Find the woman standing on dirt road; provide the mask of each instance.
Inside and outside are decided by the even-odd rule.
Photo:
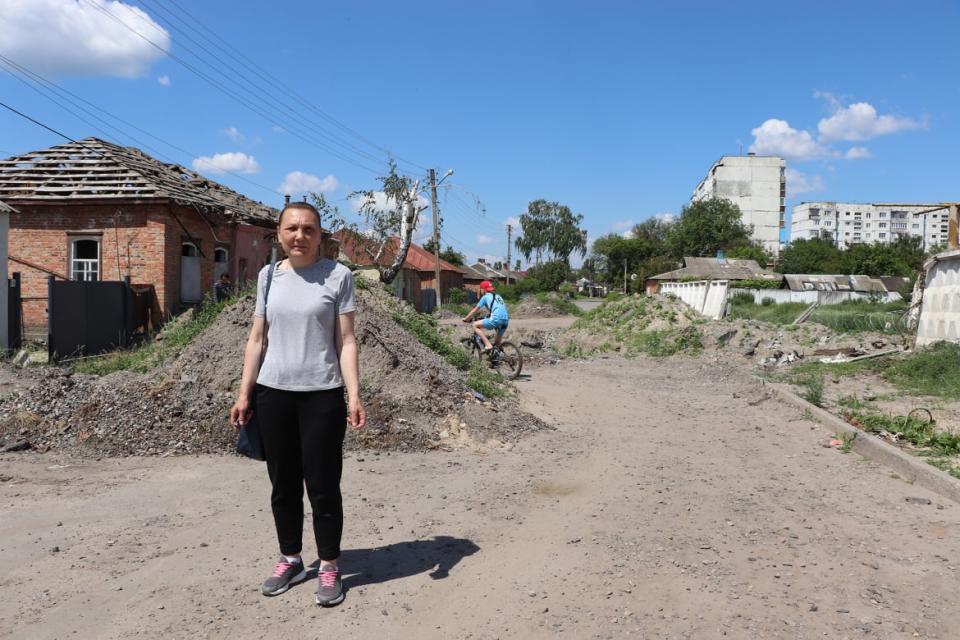
[[[352,274],[345,266],[320,256],[322,233],[318,211],[306,202],[288,203],[278,220],[278,239],[287,258],[275,266],[266,303],[264,297],[270,267],[264,267],[259,274],[256,306],[252,327],[245,349],[243,374],[238,398],[229,415],[234,424],[245,423],[252,414],[251,399],[255,396],[268,472],[272,486],[271,501],[281,556],[272,575],[261,585],[263,595],[279,595],[307,577],[302,557],[303,493],[304,483],[312,507],[314,532],[320,561],[316,604],[332,607],[345,599],[338,563],[343,524],[342,498],[340,490],[343,440],[347,423],[356,430],[365,426],[365,412],[359,396],[359,354],[354,332],[355,301]],[[265,330],[267,350],[260,364],[261,342]]]

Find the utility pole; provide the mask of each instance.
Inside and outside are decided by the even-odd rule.
[[[511,254],[512,224],[507,224],[508,239],[507,252],[506,263],[507,261],[506,270],[506,284],[509,285],[510,283],[510,276]]]
[[[624,262],[624,286],[623,288],[625,296],[627,293],[627,260],[625,257]]]
[[[439,215],[437,200],[437,193],[436,172],[432,167],[429,171],[429,176],[431,192],[432,215],[433,221],[433,240],[434,246],[436,294],[436,304],[438,308],[441,303],[440,260],[439,254],[440,250]]]

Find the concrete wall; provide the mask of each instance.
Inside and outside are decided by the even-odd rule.
[[[728,281],[724,280],[715,281],[675,282],[662,282],[659,291],[663,294],[672,294],[699,313],[713,319],[719,319],[722,315],[727,297]]]
[[[960,249],[937,254],[934,262],[927,272],[922,306],[920,314],[916,344],[920,346],[943,340],[960,343]]]
[[[837,291],[794,291],[786,289],[749,289],[735,288],[730,290],[730,296],[742,293],[753,294],[755,303],[760,304],[764,298],[772,298],[777,304],[786,303],[801,303],[810,304],[817,301],[822,305],[838,304],[850,300],[879,300],[883,302],[902,300],[901,294],[894,292],[889,292],[881,294],[872,294],[861,292]]]
[[[692,201],[713,197],[726,198],[739,206],[744,224],[753,226],[752,238],[760,242],[775,258],[779,254],[781,224],[784,212],[785,160],[779,157],[759,156],[724,156],[713,166],[694,192]]]

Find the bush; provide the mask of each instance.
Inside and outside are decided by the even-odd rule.
[[[458,289],[451,289],[448,293],[448,302],[455,305],[464,304],[467,299],[467,293],[465,290],[457,288]]]
[[[765,307],[768,307],[773,305],[777,302],[772,298],[768,297],[764,297],[761,301],[761,305]]]
[[[752,305],[756,302],[754,296],[750,293],[745,292],[741,291],[733,295],[731,299],[731,303],[735,305]]]

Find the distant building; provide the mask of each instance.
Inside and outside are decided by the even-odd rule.
[[[716,197],[729,200],[738,206],[742,214],[742,222],[753,227],[752,238],[760,243],[763,248],[774,257],[778,256],[780,244],[780,230],[784,225],[786,182],[785,174],[786,162],[783,158],[771,156],[758,156],[749,154],[745,156],[723,156],[715,163],[694,191],[691,202]]]
[[[661,284],[670,282],[717,281],[729,281],[733,287],[738,281],[761,280],[779,283],[783,282],[783,275],[763,268],[756,261],[747,259],[737,259],[697,257],[684,257],[684,267],[648,278],[646,282],[646,290],[648,294],[654,294],[658,292]]]
[[[930,210],[938,205],[918,204],[892,206],[873,204],[828,202],[805,202],[794,206],[791,224],[791,240],[813,238],[823,236],[829,237],[839,249],[845,249],[854,244],[869,243],[889,243],[901,236],[912,236],[921,238],[921,245],[924,250],[947,242],[949,209]]]

